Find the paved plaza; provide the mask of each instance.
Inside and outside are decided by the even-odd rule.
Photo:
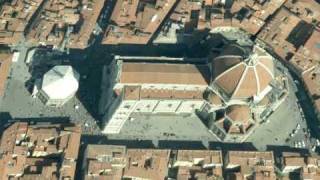
[[[42,120],[48,118],[56,118],[65,117],[70,118],[71,121],[82,125],[84,133],[89,134],[95,134],[100,132],[95,120],[86,109],[76,96],[61,108],[54,108],[48,107],[41,103],[39,99],[32,98],[30,93],[26,87],[26,83],[30,78],[30,73],[28,72],[28,68],[24,62],[26,52],[22,53],[24,54],[20,54],[19,61],[12,63],[11,71],[10,76],[7,83],[7,88],[4,96],[0,105],[0,112],[5,113],[9,113],[13,120],[18,120],[21,118],[25,119],[30,118],[38,118]]]
[[[279,107],[269,118],[269,122],[264,124],[256,129],[246,141],[248,142],[252,142],[255,147],[260,150],[266,150],[266,145],[283,145],[294,146],[294,141],[300,141],[305,140],[305,136],[301,129],[307,128],[306,122],[302,116],[297,103],[297,98],[295,95],[296,88],[294,82],[290,77],[289,81],[290,89],[288,97],[286,99]],[[290,137],[290,133],[293,133],[294,129],[296,128],[298,124],[300,124],[300,128],[298,132],[292,137]]]
[[[130,115],[134,119],[133,121],[127,120],[123,126],[119,134],[112,135],[108,135],[109,138],[122,139],[131,139],[154,140],[178,140],[201,141],[217,141],[214,135],[212,135],[201,121],[196,115],[180,116],[182,115],[157,115],[153,114],[147,115],[135,114]]]

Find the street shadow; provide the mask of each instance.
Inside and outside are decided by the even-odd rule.
[[[12,119],[12,117],[9,112],[0,112],[0,133],[1,135],[4,130],[5,129],[9,126],[10,122]]]
[[[107,139],[109,138],[105,135],[82,135],[81,140],[83,144],[89,144],[114,145],[122,145],[127,147],[128,148],[154,148],[154,146],[151,140],[134,140],[116,139]]]
[[[102,50],[110,53],[115,55],[126,56],[160,56],[177,57],[181,57],[185,55],[188,49],[186,45],[182,44],[162,44],[156,45],[152,44],[146,45],[136,45],[123,44],[119,45],[114,45],[102,46],[101,48]]]
[[[302,83],[298,77],[293,73],[291,73],[292,77],[298,82],[299,82],[298,90],[295,94],[297,98],[306,120],[307,128],[308,129],[310,130],[310,133],[312,137],[319,138],[320,136],[320,130],[319,132],[320,126],[320,122],[314,110],[314,109],[311,97],[310,97],[305,89],[302,85]]]
[[[199,150],[206,149],[206,148],[202,143],[201,141],[180,141],[164,140],[160,140],[158,143],[158,147],[160,148],[176,150],[179,149],[195,149]]]
[[[76,95],[77,97],[84,107],[88,112],[97,122],[98,123],[100,123],[101,117],[98,112],[99,108],[99,102],[101,90],[101,85],[103,66],[105,64],[101,63],[92,61],[83,60],[79,60],[81,61],[71,61],[71,64],[77,72],[81,75],[79,84],[79,88]]]
[[[288,146],[281,146],[271,145],[267,145],[267,151],[273,151],[275,157],[279,157],[285,152],[289,152],[298,153],[302,155],[309,155],[310,153],[308,149],[296,148],[295,148]]]
[[[196,67],[202,76],[205,81],[209,84],[210,84],[211,78],[211,73],[208,65],[204,66],[205,65],[196,65]]]
[[[273,152],[275,159],[275,163],[277,167],[281,167],[282,165],[282,154],[286,152],[295,153],[296,153],[302,156],[309,156],[310,154],[309,150],[308,149],[294,148],[288,146],[284,146],[268,145],[267,147],[267,151],[273,151]]]
[[[257,150],[253,144],[249,142],[237,143],[231,143],[215,142],[209,142],[209,149],[219,149],[225,151],[257,151]]]
[[[14,122],[27,122],[31,125],[42,124],[62,124],[66,125],[68,124],[72,124],[70,118],[68,117],[41,117],[29,118],[25,118],[21,117],[23,118],[16,118],[11,121]]]

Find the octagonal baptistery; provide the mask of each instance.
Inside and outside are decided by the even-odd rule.
[[[258,102],[272,89],[269,85],[274,78],[274,67],[273,58],[266,51],[256,45],[253,49],[247,56],[245,50],[241,47],[237,45],[231,45],[224,49],[224,50],[219,57],[215,58],[212,63],[213,82],[213,86],[222,96],[228,100],[247,100],[253,98],[254,101]]]
[[[66,66],[60,65],[54,67],[46,73],[43,77],[42,81],[41,88],[38,94],[39,99],[46,105],[55,107],[59,107],[63,105],[73,97],[77,91],[79,86],[79,81],[80,75],[70,66]]]

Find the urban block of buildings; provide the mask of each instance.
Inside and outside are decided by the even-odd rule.
[[[281,171],[283,172],[284,176],[284,177],[288,176],[292,178],[293,179],[318,179],[320,178],[320,174],[318,169],[319,165],[320,162],[318,157],[311,157],[307,155],[301,155],[298,153],[294,153],[286,152],[282,154],[281,163]]]
[[[158,0],[154,1],[140,0],[121,0],[117,1],[111,16],[110,20],[110,24],[106,31],[102,44],[110,45],[119,44],[146,44],[150,42],[154,34],[158,31],[160,27],[163,23],[165,19],[170,13],[178,1],[179,0]]]
[[[266,152],[234,151],[229,151],[226,156],[225,159],[225,167],[227,176],[226,179],[262,179],[276,179],[274,157],[272,152]]]
[[[0,166],[1,180],[10,179],[74,179],[81,177],[86,180],[103,179],[110,179],[114,180],[127,179],[142,179],[163,180],[169,178],[180,180],[197,179],[224,179],[228,180],[241,179],[268,179],[272,180],[279,179],[310,179],[314,180],[319,178],[320,166],[320,157],[316,155],[303,154],[284,151],[280,156],[275,157],[272,151],[232,151],[226,150],[224,154],[222,150],[183,150],[131,148],[121,145],[99,144],[88,144],[83,152],[79,151],[81,134],[80,126],[76,126],[72,124],[49,124],[45,123],[31,124],[23,122],[14,122],[4,130],[1,140],[0,147]],[[79,156],[83,157],[83,162],[78,161]]]
[[[46,124],[30,125],[28,123],[20,122],[16,122],[7,128],[3,133],[1,138],[0,153],[0,180],[13,179],[75,179],[76,167],[80,143],[81,131],[80,126],[55,124],[55,125]]]
[[[175,161],[173,163],[173,167],[177,172],[176,176],[175,174],[176,179],[186,180],[189,179],[219,179],[223,178],[223,164],[222,155],[221,151],[207,150],[178,150],[177,152]]]
[[[5,1],[1,8],[1,19],[0,40],[1,44],[5,44],[13,46],[21,43],[28,44],[32,46],[49,46],[62,49],[66,48],[79,49],[85,49],[90,45],[94,35],[98,33],[96,30],[97,22],[105,4],[104,0],[85,1],[73,0],[68,1],[46,0],[15,0],[13,1]]]
[[[124,146],[106,145],[88,145],[86,150],[85,157],[82,169],[83,175],[86,180],[99,179],[97,178],[112,179],[130,178],[137,179],[161,179],[170,178],[179,180],[198,179],[224,179],[228,180],[253,179],[265,179],[269,180],[284,179],[310,179],[314,180],[318,178],[319,174],[319,156],[304,155],[299,153],[285,152],[280,157],[274,157],[273,151],[266,151],[262,152],[254,151],[227,151],[224,156],[221,151],[215,150],[172,150],[164,149],[160,150],[150,149],[131,149]],[[277,158],[280,160],[279,165],[275,162]]]
[[[0,19],[1,23],[0,28],[0,44],[5,44],[12,45],[16,44],[23,38],[29,27],[29,24],[33,21],[36,16],[38,9],[43,5],[44,1],[42,0],[15,0],[13,1],[4,1],[0,8],[1,8],[0,15]]]
[[[104,6],[104,0],[84,1],[75,0],[67,1],[62,1],[50,0],[45,2],[39,11],[37,15],[31,23],[29,28],[26,34],[26,38],[28,42],[35,45],[39,45],[50,46],[56,48],[60,48],[85,49],[91,42],[93,34],[95,30],[96,24]]]
[[[288,0],[284,5],[270,20],[257,36],[259,40],[260,40],[267,44],[277,55],[281,57],[284,61],[291,69],[294,72],[300,77],[314,105],[315,112],[319,119],[320,106],[319,105],[320,101],[319,96],[319,84],[317,80],[319,75],[319,60],[320,56],[319,45],[320,30],[319,13],[320,4],[315,1],[296,1]]]

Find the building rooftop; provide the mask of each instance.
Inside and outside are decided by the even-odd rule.
[[[316,68],[303,74],[303,80],[308,92],[310,96],[313,101],[315,110],[319,113],[320,111],[320,66],[317,66]]]
[[[73,179],[75,175],[76,160],[77,160],[79,150],[81,131],[79,126],[58,124],[52,125],[49,124],[45,125],[29,125],[26,123],[16,122],[10,126],[4,131],[1,139],[0,150],[1,156],[2,154],[0,173],[3,180],[11,177],[20,176],[24,178],[30,177],[39,177],[52,179],[67,178]]]
[[[32,19],[35,15],[37,10],[43,2],[43,0],[16,0],[12,1],[6,1],[1,5],[0,18],[0,44],[4,44],[13,45],[17,44],[19,41],[23,36],[24,32],[28,30],[28,25]]]
[[[282,162],[282,169],[283,173],[289,175],[289,177],[292,172],[294,172],[299,176],[304,179],[316,179],[320,178],[320,157],[318,156],[311,156],[301,155],[298,153],[292,153],[284,152],[282,155],[281,164]]]
[[[296,48],[291,43],[286,40],[289,35],[298,24],[301,20],[300,18],[293,14],[288,10],[284,8],[281,8],[275,15],[262,31],[258,34],[258,38],[262,40],[268,44],[273,47],[274,51],[282,58],[284,59],[288,59],[288,53],[296,51]]]
[[[170,150],[146,149],[128,149],[127,152],[127,163],[125,168],[123,177],[126,178],[137,178],[148,179],[161,180],[165,179],[166,176],[167,178],[168,170],[169,158],[170,154]]]
[[[320,19],[320,11],[319,13],[320,3],[315,0],[307,1],[309,0],[287,0],[285,4],[283,5],[286,7],[292,12],[295,14],[297,14],[299,17],[307,22],[311,23],[313,20]]]
[[[250,107],[245,105],[232,105],[228,107],[227,106],[226,112],[226,116],[231,120],[236,122],[240,122],[244,123],[248,121],[251,118]]]
[[[153,87],[131,86],[125,86],[123,90],[123,98],[126,100],[132,100],[153,99],[170,99],[174,100],[183,99],[188,100],[186,99],[202,100],[203,98],[203,94],[204,90],[203,89],[181,88],[172,89],[168,88]]]
[[[320,59],[320,31],[313,31],[313,32],[310,37],[303,46],[301,46],[293,56],[290,62],[298,71],[298,72],[303,73],[313,69],[314,68],[319,65],[319,63],[318,59]]]
[[[223,176],[222,171],[222,155],[221,151],[203,150],[178,150],[178,155],[177,153],[176,159],[173,166],[176,168],[178,168],[177,179],[185,180],[195,178],[208,178],[221,177]]]
[[[80,12],[83,23],[78,31],[74,33],[71,33],[69,42],[68,42],[67,46],[68,48],[79,49],[85,49],[91,42],[90,43],[91,38],[95,32],[95,28],[99,17],[102,12],[103,8],[105,5],[106,0],[95,0],[91,1],[85,0],[87,1],[81,1],[82,5],[82,8]]]
[[[101,178],[112,179],[120,179],[122,176],[122,168],[124,168],[126,164],[126,147],[122,146],[104,145],[91,145],[91,144],[87,146],[84,163],[85,167],[84,172],[85,170],[85,179],[88,180],[92,180],[97,178],[97,177]]]
[[[42,81],[41,90],[47,95],[49,99],[65,99],[69,97],[75,93],[78,89],[79,85],[79,81],[80,75],[70,66],[55,66],[55,67],[48,71],[44,76]]]
[[[252,54],[247,58],[239,56],[225,54],[218,57],[213,60],[213,74],[214,84],[223,90],[223,91],[230,99],[237,98],[244,99],[249,98],[255,96],[259,96],[267,87],[274,77],[274,70],[273,59],[270,55],[264,54],[259,54],[258,50],[254,49]],[[255,47],[257,49],[259,48]]]
[[[40,11],[38,16],[31,22],[30,29],[27,34],[27,39],[31,44],[36,45],[47,45],[57,47],[65,47],[80,49],[84,49],[89,45],[89,41],[91,37],[93,32],[99,16],[104,5],[105,0],[84,1],[74,0],[67,1],[53,0],[48,0],[43,5]]]
[[[178,0],[158,0],[154,1],[136,0],[131,1],[127,0],[119,0],[116,4],[113,11],[111,18],[111,24],[107,29],[102,44],[146,44],[150,41],[154,34],[159,28],[162,23],[174,6]]]
[[[226,170],[229,178],[236,179],[241,179],[245,177],[253,177],[251,178],[263,177],[263,179],[275,179],[276,177],[274,167],[274,160],[273,153],[271,152],[261,152],[239,151],[229,151],[226,156],[225,159],[225,166],[227,170]]]
[[[171,14],[167,22],[168,22],[162,30],[162,35],[167,36],[168,28],[172,28],[171,23],[179,25],[178,29],[179,33],[183,33],[190,34],[197,30],[210,29],[221,27],[229,27],[227,26],[237,27],[243,29],[252,34],[258,33],[265,23],[266,19],[272,15],[278,9],[282,6],[285,0],[270,1],[258,2],[253,0],[233,1],[232,2],[208,0],[196,1],[180,0],[177,5]]]
[[[255,124],[256,123],[252,116],[251,108],[249,106],[245,105],[231,105],[226,108],[225,113],[225,117],[215,120],[215,124],[224,131],[224,133],[228,134],[239,135],[246,135],[252,128]]]
[[[205,65],[180,64],[151,63],[143,63],[123,62],[121,66],[121,71],[119,79],[119,83],[124,84],[163,84],[186,85],[192,85],[205,86],[209,84],[210,78],[210,72],[209,68]]]

